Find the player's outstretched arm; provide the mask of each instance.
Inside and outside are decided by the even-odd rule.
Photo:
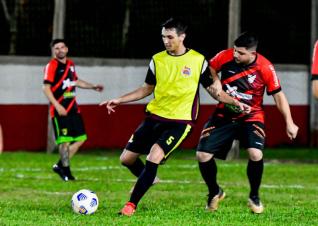
[[[80,88],[87,89],[92,89],[99,92],[102,92],[104,88],[104,86],[100,84],[95,84],[95,85],[80,79],[79,78],[76,82],[76,86]]]
[[[279,111],[280,111],[284,118],[286,125],[286,131],[287,135],[291,140],[295,138],[296,138],[299,128],[293,121],[291,114],[290,108],[286,97],[284,93],[281,91],[273,95],[276,105]]]
[[[108,111],[108,114],[115,112],[114,108],[123,103],[127,103],[139,100],[149,95],[153,92],[154,88],[154,85],[150,85],[146,83],[144,83],[142,87],[139,87],[139,88],[120,97],[115,99],[109,100],[104,101],[99,104],[101,106],[105,105]]]
[[[120,98],[116,99],[113,99],[104,101],[99,104],[99,106],[101,106],[105,105],[107,109],[108,113],[108,114],[112,114],[110,113],[115,112],[114,108],[116,108],[121,102],[120,103]]]

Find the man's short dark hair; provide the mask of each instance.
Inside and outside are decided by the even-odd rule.
[[[162,24],[161,27],[167,29],[171,29],[175,28],[178,35],[186,33],[186,31],[188,27],[182,20],[173,18],[171,18],[169,19]]]
[[[257,35],[253,32],[244,32],[234,41],[234,45],[237,47],[246,47],[244,48],[249,49],[256,50],[258,45],[258,39]]]
[[[54,47],[55,44],[60,43],[64,43],[67,47],[67,44],[65,40],[66,39],[55,39],[51,41],[50,46],[53,47]]]

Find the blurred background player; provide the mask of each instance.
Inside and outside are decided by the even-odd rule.
[[[3,149],[3,134],[1,124],[0,125],[0,155],[2,153]]]
[[[46,66],[45,70],[43,90],[50,103],[50,113],[52,120],[55,135],[56,143],[58,146],[60,156],[60,160],[53,167],[53,171],[59,175],[64,181],[75,180],[75,179],[70,170],[70,159],[78,150],[87,138],[81,114],[76,101],[76,87],[87,89],[91,89],[100,92],[104,89],[102,85],[94,85],[78,78],[73,61],[67,58],[68,48],[64,39],[56,39],[52,41],[51,45],[54,57]]]
[[[162,25],[162,39],[166,50],[155,54],[150,62],[144,85],[139,88],[118,98],[100,103],[106,105],[109,114],[115,111],[114,108],[121,104],[139,100],[153,93],[155,97],[148,103],[146,108],[147,116],[134,133],[125,148],[120,157],[121,163],[129,169],[138,179],[134,187],[129,200],[120,212],[120,214],[128,216],[133,215],[140,200],[154,182],[159,164],[164,162],[167,158],[181,143],[188,136],[194,121],[197,117],[199,108],[199,82],[209,91],[212,81],[206,60],[203,55],[191,49],[185,48],[184,43],[187,26],[179,20],[171,18]],[[235,100],[224,92],[220,93],[220,99],[236,105],[243,109],[245,105]],[[142,154],[147,154],[145,166],[139,157]]]
[[[317,100],[318,98],[318,41],[316,41],[313,52],[312,65],[311,69],[312,79],[311,77],[312,83],[312,91],[313,95]]]
[[[219,186],[217,182],[217,167],[214,158],[225,159],[234,139],[238,139],[244,148],[246,148],[249,155],[249,160],[247,168],[247,174],[250,185],[250,192],[248,201],[248,205],[254,213],[262,213],[264,209],[259,197],[259,189],[261,182],[263,171],[263,150],[265,141],[263,99],[265,87],[268,95],[272,95],[278,109],[282,114],[286,124],[286,133],[290,139],[295,139],[299,128],[294,124],[287,99],[281,89],[280,82],[276,75],[273,65],[264,57],[256,52],[258,40],[255,34],[246,32],[242,34],[235,40],[233,48],[222,51],[209,61],[210,70],[214,81],[217,81],[213,85],[213,92],[217,93],[222,90],[228,93],[234,98],[250,106],[251,112],[242,113],[240,109],[227,104],[219,103],[214,113],[204,127],[197,150],[197,156],[199,163],[200,172],[208,187],[209,193],[207,205],[207,209],[211,211],[217,210],[219,201],[225,197],[225,194]],[[220,82],[217,73],[221,74]]]

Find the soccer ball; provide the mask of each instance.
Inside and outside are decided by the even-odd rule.
[[[99,202],[98,199],[97,195],[92,191],[87,189],[83,189],[73,194],[71,202],[73,211],[76,213],[85,215],[89,215],[94,213],[97,210]]]

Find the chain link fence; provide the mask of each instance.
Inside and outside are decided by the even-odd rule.
[[[117,58],[149,58],[156,52],[163,49],[160,32],[160,24],[170,17],[180,17],[190,24],[186,45],[204,54],[209,58],[221,50],[227,47],[228,11],[229,0],[102,0],[66,0],[65,37],[68,41],[71,56],[82,57]],[[310,0],[305,0],[300,4],[287,4],[282,1],[270,0],[258,1],[256,5],[254,0],[242,0],[241,30],[255,30],[259,35],[261,40],[259,51],[275,63],[290,63],[309,64],[310,40]],[[54,0],[0,0],[0,54],[46,56],[50,55],[49,44],[52,36]]]

